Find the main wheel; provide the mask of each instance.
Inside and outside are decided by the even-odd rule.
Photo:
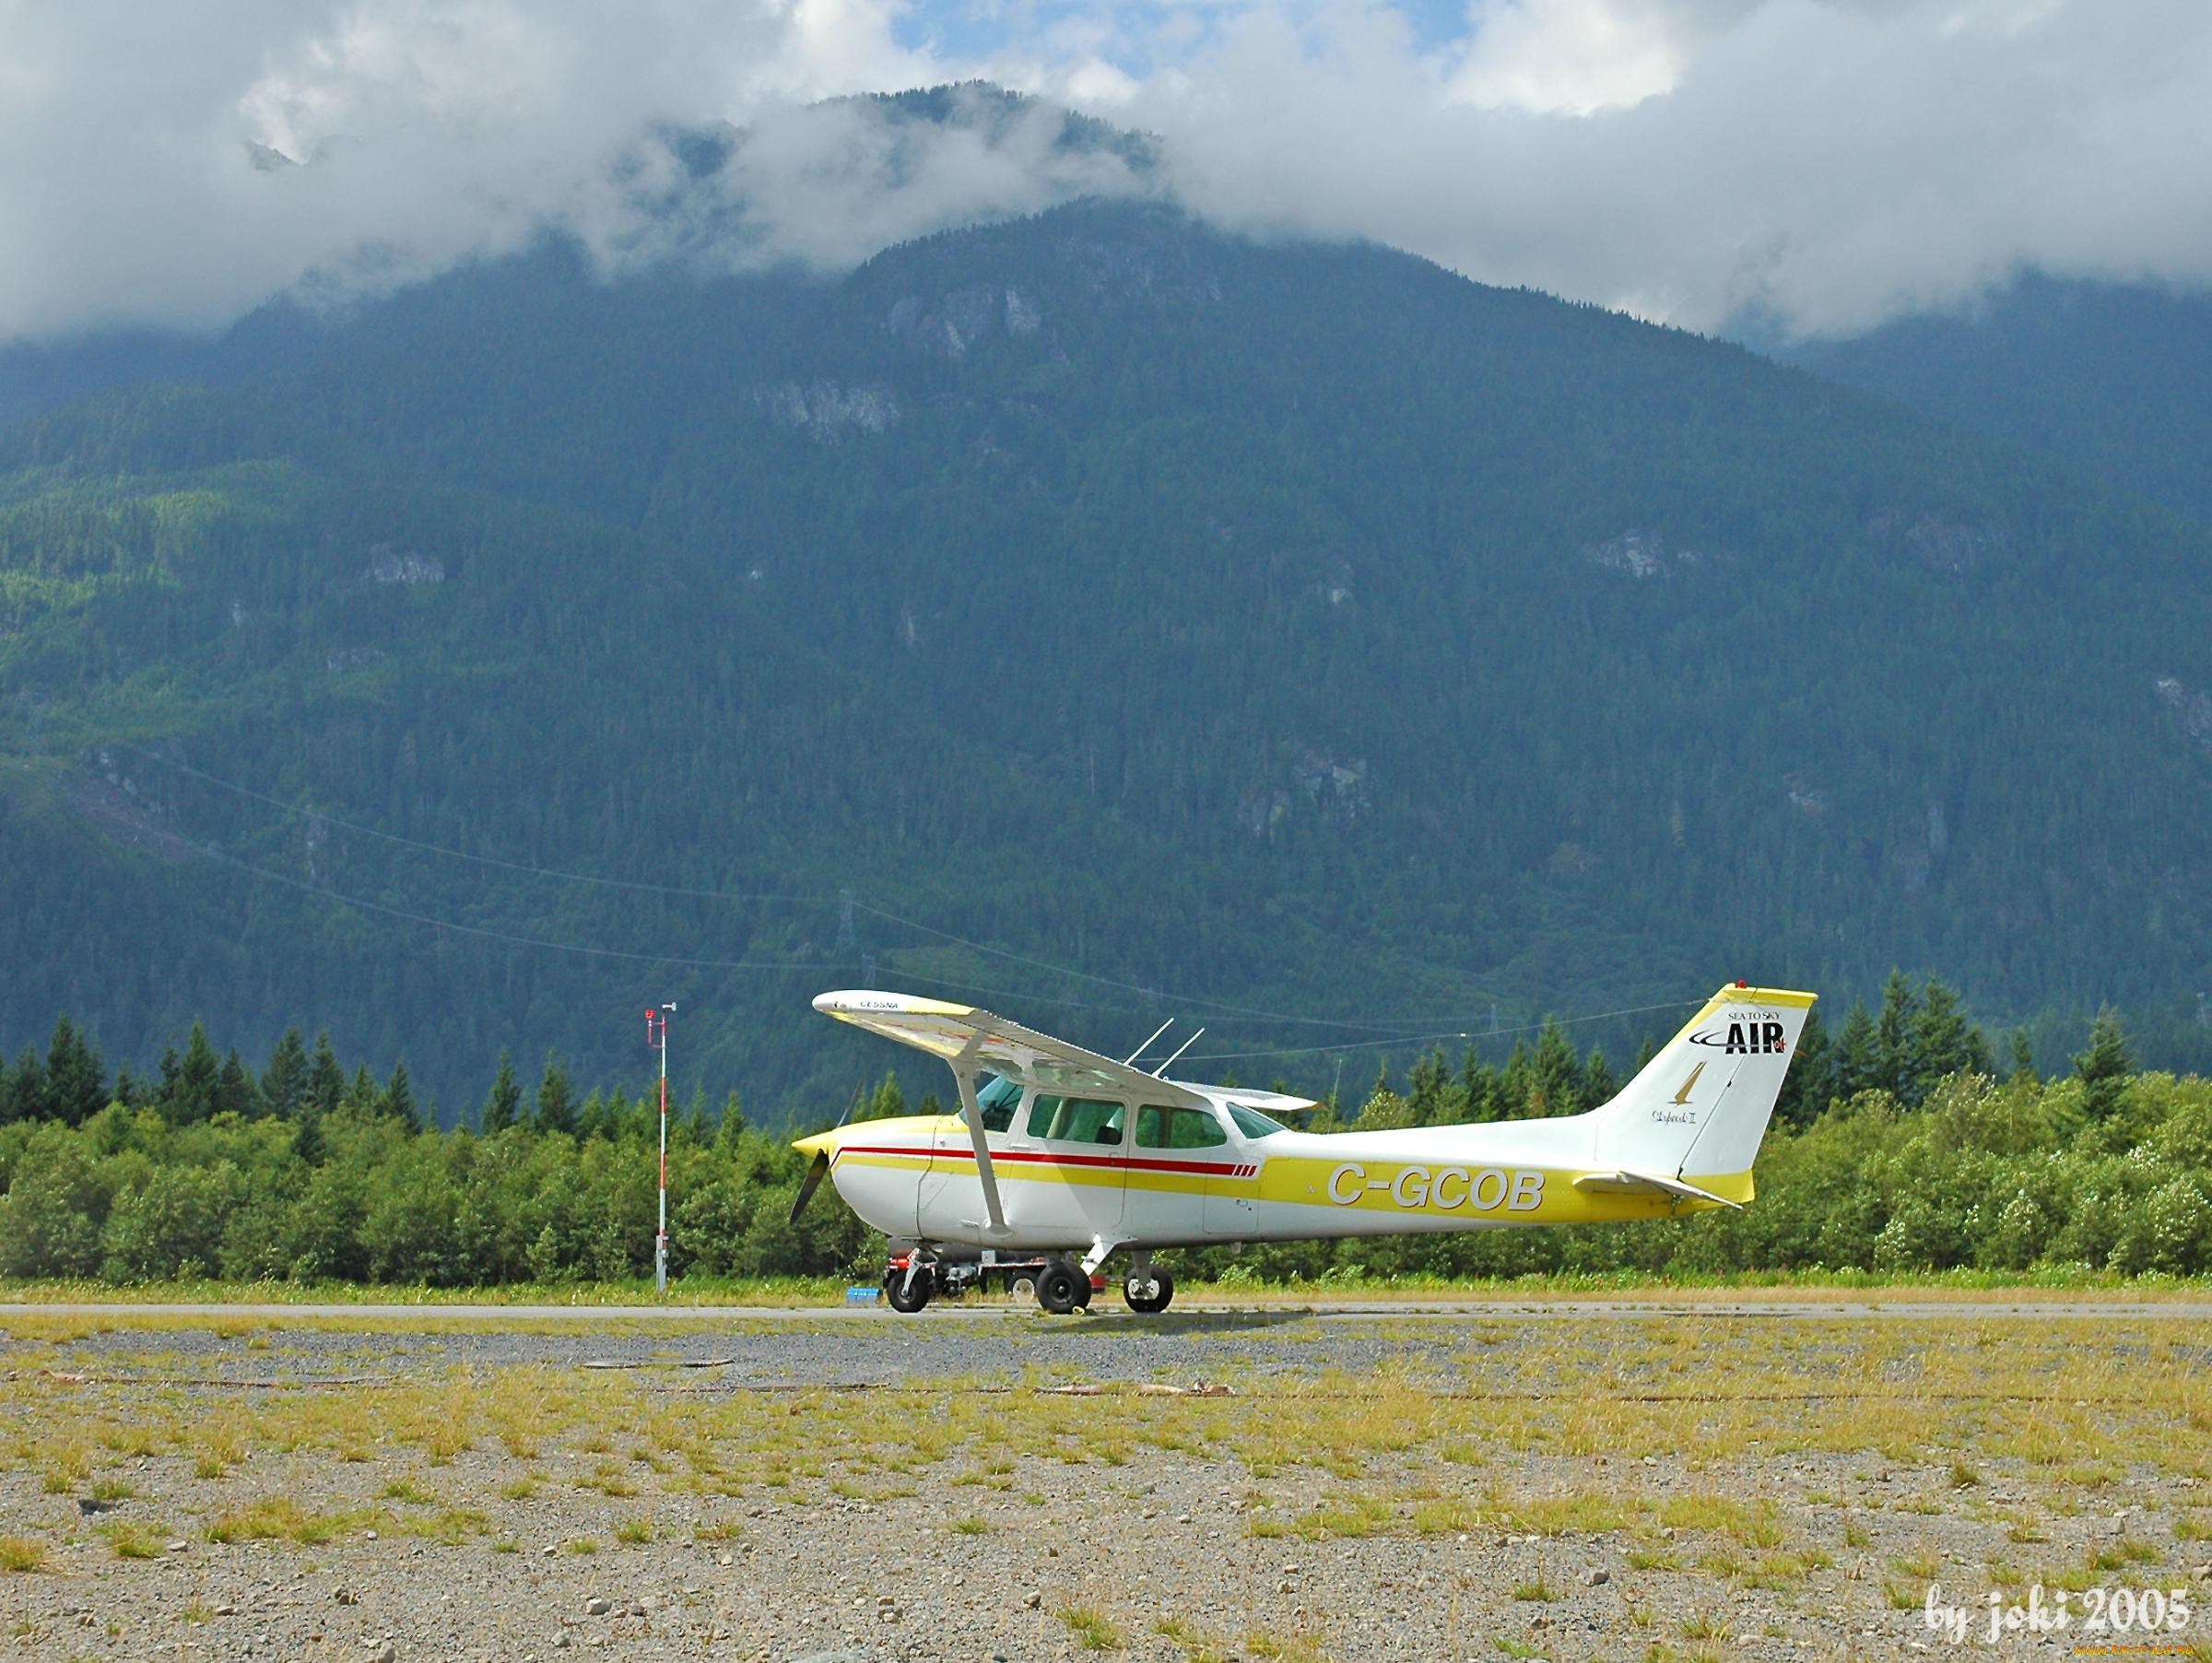
[[[911,1273],[894,1269],[886,1279],[886,1297],[892,1309],[903,1315],[917,1314],[928,1303],[935,1291],[935,1277],[929,1266],[917,1266]]]
[[[1164,1311],[1172,1300],[1173,1283],[1171,1274],[1163,1269],[1152,1268],[1141,1275],[1133,1272],[1124,1282],[1124,1299],[1132,1311],[1143,1315],[1154,1315]]]
[[[1076,1267],[1065,1261],[1055,1261],[1045,1266],[1036,1276],[1036,1293],[1041,1307],[1049,1314],[1059,1315],[1069,1315],[1088,1297],[1088,1280]]]

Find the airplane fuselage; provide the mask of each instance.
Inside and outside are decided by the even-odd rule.
[[[1100,1241],[1158,1248],[1218,1242],[1310,1239],[1668,1217],[1717,1204],[1677,1196],[1596,1193],[1575,1185],[1599,1165],[1594,1116],[1320,1135],[1278,1126],[1250,1136],[1224,1096],[1211,1104],[1214,1125],[1193,1131],[1218,1140],[1202,1147],[1144,1147],[1141,1104],[1124,1104],[1120,1121],[1081,1140],[1030,1136],[1016,1126],[987,1134],[1006,1220],[1005,1233],[992,1233],[968,1126],[959,1116],[903,1117],[852,1125],[802,1142],[801,1149],[829,1155],[831,1182],[859,1217],[894,1240],[1036,1253],[1088,1249]],[[1688,1181],[1737,1203],[1751,1198],[1748,1173]],[[1135,1146],[1122,1141],[1133,1123],[1141,1134]]]

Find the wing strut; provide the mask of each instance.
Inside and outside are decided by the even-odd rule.
[[[997,1236],[1007,1233],[994,1169],[976,1094],[976,1055],[989,1032],[988,1024],[979,1023],[951,1064],[960,1097],[962,1117],[967,1122],[989,1221],[989,1233]]]

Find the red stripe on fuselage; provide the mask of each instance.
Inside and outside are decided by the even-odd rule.
[[[1182,1174],[1205,1176],[1248,1177],[1256,1174],[1257,1166],[1219,1164],[1201,1162],[1011,1150],[993,1150],[994,1162],[1030,1163]],[[972,1148],[950,1147],[936,1150],[904,1146],[844,1145],[839,1152],[864,1153],[927,1159],[939,1157],[974,1162]]]

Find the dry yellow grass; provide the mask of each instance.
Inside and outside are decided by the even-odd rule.
[[[0,1477],[25,1497],[148,1494],[177,1534],[297,1553],[373,1528],[429,1545],[538,1550],[524,1506],[569,1497],[566,1551],[618,1553],[665,1530],[712,1542],[741,1534],[729,1503],[801,1509],[832,1496],[882,1504],[953,1492],[978,1535],[999,1530],[1067,1467],[1091,1491],[1133,1494],[1148,1463],[1205,1461],[1224,1495],[1245,1494],[1243,1527],[1257,1539],[1514,1537],[1609,1540],[1639,1575],[1703,1578],[1719,1603],[1746,1589],[1782,1590],[1841,1556],[1913,1598],[1939,1567],[1908,1539],[1917,1519],[1982,1519],[1994,1582],[2081,1587],[2148,1575],[2147,1535],[2107,1539],[2099,1558],[2047,1543],[2066,1507],[2117,1507],[2129,1471],[2212,1480],[2212,1388],[2194,1361],[2212,1326],[2076,1318],[2054,1326],[1994,1321],[1965,1307],[1952,1323],[1773,1322],[1730,1317],[1463,1327],[1440,1362],[1434,1325],[1386,1324],[1420,1360],[1361,1375],[1245,1370],[1232,1398],[1050,1395],[1060,1370],[1020,1380],[932,1379],[870,1393],[685,1393],[663,1376],[540,1366],[433,1370],[415,1378],[325,1388],[248,1392],[194,1385],[149,1318],[78,1379],[47,1337],[10,1332],[0,1389]],[[142,1523],[69,1531],[65,1501],[0,1544],[0,1567],[34,1571],[86,1552],[117,1576],[158,1544]],[[1828,1476],[1823,1523],[1758,1502],[1745,1464],[1783,1453],[1853,1462]],[[2171,1534],[2183,1541],[2212,1534],[2212,1508],[2181,1511]],[[1891,1468],[1877,1516],[1836,1512]],[[1227,1643],[1192,1634],[1189,1655]]]

